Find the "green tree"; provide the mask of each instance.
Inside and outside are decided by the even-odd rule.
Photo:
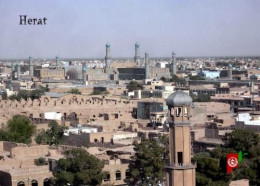
[[[69,91],[67,92],[73,94],[81,95],[81,94],[80,90],[76,88],[73,88]]]
[[[0,132],[0,141],[9,141],[9,136],[7,135],[9,135],[8,131],[4,130],[5,129],[1,129]]]
[[[131,81],[126,87],[127,88],[129,92],[136,90],[143,90],[144,87],[142,86],[143,85],[135,81]]]
[[[2,100],[6,100],[8,98],[6,90],[4,90],[2,94]]]
[[[28,98],[29,98],[33,99],[31,100],[38,99],[43,95],[44,95],[47,89],[46,87],[40,86],[36,89],[31,91],[25,90],[19,90],[17,94],[14,94],[10,96],[9,97],[10,100],[15,100],[20,101],[21,99],[28,100]]]
[[[8,125],[9,137],[11,141],[20,143],[24,143],[29,144],[31,141],[31,136],[33,135],[34,131],[34,127],[31,123],[30,119],[28,117],[20,115],[15,115],[12,119],[8,121]]]
[[[20,143],[24,143],[29,144],[31,141],[31,136],[32,136],[34,131],[34,127],[31,123],[29,119],[25,116],[19,115],[15,115],[12,119],[7,122],[7,128],[3,129],[0,130],[0,140],[10,141]]]
[[[197,102],[210,102],[211,100],[210,95],[209,94],[205,94],[202,93],[198,94],[198,97],[196,99]]]
[[[130,174],[131,175],[129,180],[127,180],[130,184],[147,185],[152,184],[150,185],[155,185],[165,180],[164,166],[164,162],[167,158],[164,157],[164,153],[166,152],[165,145],[163,145],[163,139],[161,142],[155,139],[149,140],[145,139],[140,143],[134,143],[134,146],[135,154],[132,158],[131,157],[132,161],[129,166]]]
[[[39,86],[38,88],[29,92],[29,96],[32,100],[37,99],[38,99],[48,91],[48,87]]]
[[[223,139],[227,148],[231,148],[238,152],[240,151],[247,152],[251,150],[253,147],[255,151],[255,148],[259,143],[260,138],[259,135],[250,130],[238,129],[230,133],[226,133]]]
[[[197,97],[196,97],[192,91],[190,89],[189,94],[191,97],[193,102],[196,102]]]
[[[75,148],[76,149],[69,150],[65,152],[65,158],[59,159],[57,162],[58,169],[53,172],[54,178],[54,184],[59,186],[68,185],[68,184],[73,185],[100,185],[102,181],[105,177],[106,176],[106,172],[102,171],[103,167],[104,167],[104,163],[94,156],[89,154],[88,152],[83,149]]]
[[[38,99],[46,92],[41,91],[43,90],[36,89],[34,91],[33,89],[30,93],[30,97],[32,100],[37,99]]]
[[[189,75],[189,79],[192,80],[205,80],[205,78],[198,75],[194,75],[196,76]]]
[[[104,91],[100,90],[93,90],[93,92],[89,95],[104,95],[109,94],[109,91],[105,90]]]
[[[47,163],[45,159],[46,158],[41,157],[37,159],[35,159],[35,163],[37,166],[41,166],[46,164]]]
[[[64,129],[66,129],[66,127],[58,125],[59,124],[55,121],[51,121],[49,124],[50,129],[46,130],[47,131],[42,131],[36,136],[35,140],[37,144],[47,144],[51,146],[52,145],[59,145],[63,143],[62,138],[64,133]]]
[[[17,94],[14,94],[9,97],[10,100],[15,100],[20,101],[22,99],[27,100],[30,96],[30,92],[26,90],[19,90]]]
[[[172,74],[171,76],[171,80],[169,81],[174,82],[179,85],[182,86],[186,85],[186,80],[184,78],[180,78],[176,75]]]
[[[200,153],[195,155],[194,159],[197,163],[196,174],[196,181],[197,185],[220,185],[228,185],[228,183],[231,178],[231,176],[226,174],[226,167],[225,165],[226,161],[224,157],[224,159],[220,158],[213,157],[212,155],[205,153]]]
[[[38,89],[45,93],[45,92],[49,92],[49,90],[48,83],[45,87],[41,85],[39,85]]]

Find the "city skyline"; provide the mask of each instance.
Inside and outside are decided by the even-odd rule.
[[[170,57],[173,50],[176,51],[176,56],[184,57],[207,56],[259,56],[260,46],[260,35],[257,33],[260,28],[260,23],[258,20],[260,17],[260,1],[254,1],[236,0],[229,1],[215,0],[209,1],[203,0],[198,2],[191,0],[183,2],[163,0],[159,4],[155,1],[119,1],[115,0],[109,1],[78,1],[73,4],[69,1],[64,1],[60,2],[56,1],[29,1],[23,2],[15,0],[16,1],[0,1],[0,20],[1,24],[0,33],[0,58],[27,58],[32,55],[35,58],[54,58],[57,54],[62,58],[105,58],[105,45],[107,42],[111,44],[111,57],[116,58],[120,57],[127,58],[133,58],[134,54],[134,44],[139,41],[141,57],[143,58],[146,51],[152,57]],[[26,15],[32,18],[47,18],[47,24],[42,26],[32,25],[19,25],[19,15]]]

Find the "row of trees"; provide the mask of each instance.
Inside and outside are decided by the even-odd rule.
[[[165,82],[174,82],[179,85],[181,86],[185,86],[186,84],[186,80],[183,78],[181,78],[176,75],[172,74],[171,77],[172,78],[168,78],[162,77],[161,80]]]
[[[176,75],[172,74],[171,77],[172,78],[168,78],[162,77],[161,80],[165,82],[174,82],[181,85],[185,85],[186,84],[186,80],[183,78],[181,78]],[[205,80],[205,78],[198,75],[196,75],[194,76],[190,75],[188,76],[189,80]]]
[[[27,90],[19,90],[17,94],[14,94],[8,97],[10,98],[7,99],[20,101],[21,99],[28,100],[29,98],[33,100],[35,99],[39,99],[42,95],[44,95],[47,90],[48,92],[48,88],[41,86],[38,87],[40,88],[31,91]]]
[[[76,88],[72,88],[71,90],[66,93],[68,93],[72,94],[81,95],[81,94],[80,90]]]
[[[196,95],[191,91],[190,90],[189,94],[191,97],[194,103],[195,102],[210,102],[211,100],[210,95],[206,93],[204,94],[205,93],[200,93],[197,95]]]

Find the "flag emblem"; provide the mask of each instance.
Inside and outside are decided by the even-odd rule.
[[[238,165],[238,154],[234,154],[230,153],[229,155],[228,153],[227,160],[227,173],[233,172],[232,171],[232,169],[236,168]]]
[[[236,157],[232,157],[228,159],[228,165],[231,167],[236,167],[238,165],[238,161]]]

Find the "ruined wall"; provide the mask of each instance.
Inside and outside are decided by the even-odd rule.
[[[23,147],[16,147],[11,149],[11,157],[13,158],[17,157],[21,158],[22,157],[39,156],[44,156],[48,154],[48,145],[37,145],[39,146]]]
[[[10,152],[11,152],[11,149],[18,146],[17,145],[16,143],[15,143],[3,141],[0,141],[0,151],[5,152],[3,151]]]
[[[8,121],[7,120],[12,118],[15,114],[25,115],[31,118],[42,118],[41,114],[45,112],[51,112],[53,111],[62,113],[63,118],[65,121],[71,113],[75,113],[75,118],[81,119],[81,122],[88,122],[98,120],[103,120],[103,116],[99,117],[100,114],[109,113],[118,113],[118,120],[128,119],[132,119],[132,109],[137,106],[135,101],[131,101],[112,98],[108,98],[100,96],[94,96],[70,95],[72,94],[58,98],[51,98],[47,96],[43,96],[39,99],[35,100],[28,99],[27,101],[23,100],[19,101],[13,100],[0,100],[0,123]]]

